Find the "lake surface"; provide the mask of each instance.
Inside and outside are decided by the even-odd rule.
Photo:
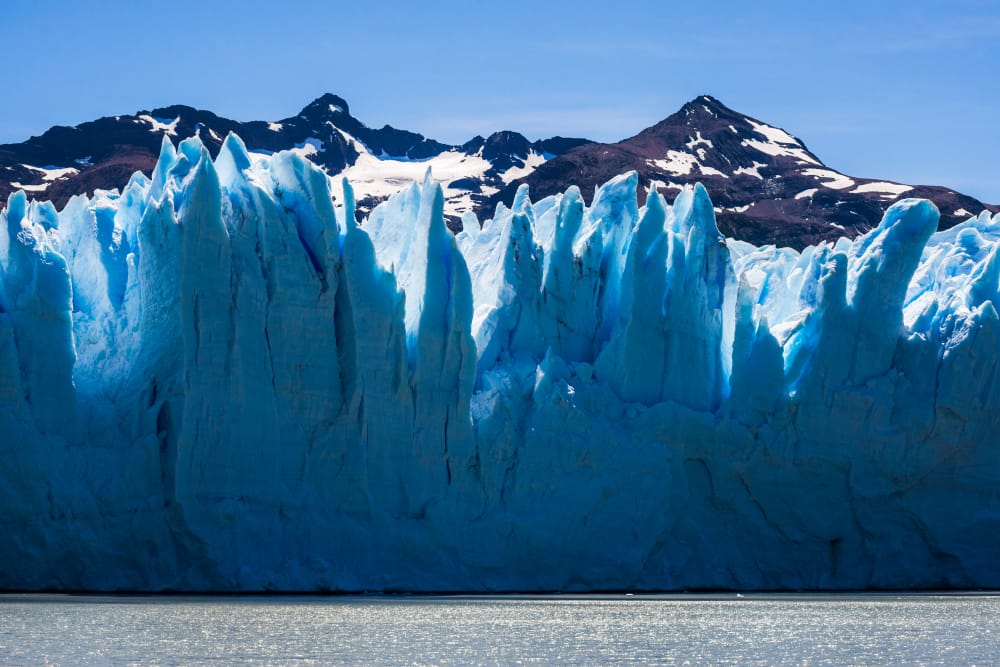
[[[607,665],[630,664],[695,665],[850,665],[855,664],[1000,665],[1000,596],[980,594],[907,595],[719,595],[488,597],[222,597],[0,595],[0,665],[330,665]]]

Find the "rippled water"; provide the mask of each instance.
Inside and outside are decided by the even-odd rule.
[[[468,597],[219,597],[0,595],[0,665],[129,665],[133,664],[304,665],[515,665],[716,664],[721,665],[1000,664],[1000,596],[972,595],[800,595]]]

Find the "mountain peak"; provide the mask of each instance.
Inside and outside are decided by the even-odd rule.
[[[734,111],[712,95],[700,95],[687,102],[674,114],[666,120],[673,120],[682,118],[686,124],[690,125],[707,121],[712,121],[724,119],[729,120],[745,118],[744,114]]]
[[[300,115],[311,117],[318,113],[322,114],[333,113],[340,113],[350,116],[350,111],[348,103],[340,96],[330,93],[326,93],[314,100],[301,110]]]
[[[682,106],[682,110],[688,108],[702,107],[706,106],[710,108],[715,108],[723,110],[729,110],[720,100],[710,95],[704,94],[693,98]]]
[[[532,145],[524,135],[513,131],[503,130],[492,134],[486,138],[482,156],[491,161],[501,155],[526,158]]]

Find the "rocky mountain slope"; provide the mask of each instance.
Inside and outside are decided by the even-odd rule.
[[[845,175],[825,165],[803,142],[785,131],[735,111],[710,96],[701,96],[684,105],[679,111],[659,123],[620,143],[584,145],[544,164],[498,193],[493,201],[510,201],[521,181],[529,184],[534,199],[563,191],[568,183],[576,183],[587,196],[599,185],[625,171],[636,170],[642,188],[653,184],[670,200],[679,193],[683,185],[698,181],[704,184],[713,199],[720,229],[724,234],[759,244],[768,243],[798,247],[843,236],[854,237],[875,227],[891,203],[910,196],[933,200],[941,212],[941,228],[948,228],[986,209],[995,212],[999,209],[944,187],[911,185]]]

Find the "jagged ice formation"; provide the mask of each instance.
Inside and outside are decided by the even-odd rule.
[[[532,204],[526,188],[481,227],[471,216],[457,238],[443,224],[441,187],[429,178],[386,201],[359,227],[346,183],[347,206],[333,208],[327,176],[294,152],[252,158],[232,134],[214,162],[197,139],[165,144],[151,180],[137,174],[123,191],[73,198],[63,210],[14,194],[0,219],[0,587],[11,589],[254,590],[564,590],[742,588],[998,587],[1000,547],[999,217],[980,216],[936,235],[937,210],[925,200],[902,200],[866,237],[794,251],[725,240],[717,231],[712,204],[702,187],[684,189],[671,206],[655,191],[639,209],[634,173],[601,186],[588,210],[577,188]]]

